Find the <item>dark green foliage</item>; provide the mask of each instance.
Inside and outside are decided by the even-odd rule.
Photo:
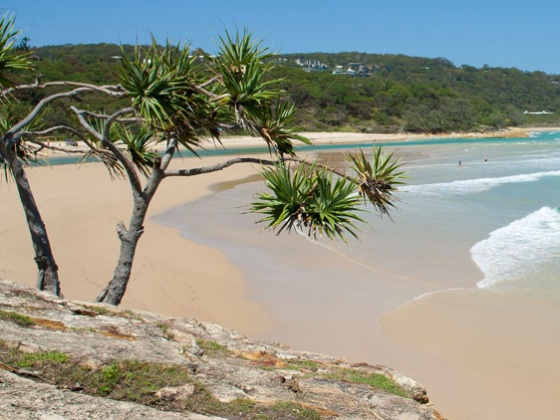
[[[301,165],[293,170],[289,166],[279,165],[275,168],[265,168],[263,172],[267,188],[270,192],[261,193],[257,195],[257,200],[251,204],[251,211],[266,215],[259,221],[267,224],[266,228],[271,228],[279,234],[284,230],[296,232],[314,238],[324,235],[330,238],[339,238],[344,240],[344,233],[357,237],[355,222],[363,220],[356,214],[360,209],[361,199],[356,193],[357,185],[344,177],[334,178],[332,173],[324,169],[313,166]]]
[[[389,132],[404,129],[408,131],[433,133],[474,130],[527,124],[534,125],[558,124],[560,115],[525,115],[524,111],[539,111],[560,112],[560,77],[539,72],[526,72],[513,68],[476,68],[466,65],[457,67],[447,60],[386,54],[369,54],[353,52],[333,54],[293,54],[280,56],[288,61],[279,61],[270,55],[259,65],[268,66],[273,60],[276,64],[269,76],[271,80],[281,78],[281,86],[299,111],[294,115],[296,124],[307,130],[343,130]],[[47,46],[33,50],[34,64],[43,81],[61,80],[84,81],[91,83],[112,84],[117,82],[116,65],[123,59],[134,60],[135,47],[127,45],[121,47],[110,44]],[[248,65],[251,59],[242,43],[236,43],[237,50],[221,51],[238,65],[231,65],[228,78],[223,79],[231,92],[251,91],[247,86],[257,86],[255,63]],[[241,96],[232,95],[230,103],[240,111],[255,110],[260,99],[266,96],[271,87],[260,83],[260,90]],[[331,74],[336,65],[341,65],[346,69],[350,63],[363,63],[371,69],[368,77],[351,77]],[[326,71],[308,73],[294,63],[296,58],[319,60],[329,66]],[[196,62],[203,51],[195,51],[183,60]],[[60,122],[61,116],[51,116],[53,120]],[[236,39],[226,34],[224,41]],[[97,105],[94,98],[92,108]]]
[[[288,62],[275,70],[279,76],[285,75],[284,87],[298,108],[301,117],[297,121],[303,128],[311,130],[320,129],[342,130],[350,127],[355,130],[380,132],[402,130],[434,133],[499,128],[526,124],[547,125],[558,124],[560,108],[560,77],[539,72],[524,72],[514,68],[476,68],[467,66],[457,67],[447,60],[405,56],[355,53],[339,53],[335,54],[293,54],[281,56]],[[330,74],[336,65],[343,65],[345,70],[351,62],[362,63],[370,68],[369,77],[354,77]],[[306,72],[293,63],[297,58],[307,60],[319,60],[329,66],[327,72]],[[523,113],[527,111],[547,110],[555,115],[532,117]]]
[[[12,322],[20,326],[24,327],[28,327],[34,325],[35,323],[32,319],[25,315],[23,315],[13,312],[8,312],[0,310],[0,320],[7,320]]]

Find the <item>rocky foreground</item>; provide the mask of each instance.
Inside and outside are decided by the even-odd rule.
[[[7,281],[0,281],[0,418],[5,419],[79,420],[110,419],[352,419],[443,420],[430,404],[425,389],[414,381],[385,366],[349,362],[321,354],[293,351],[285,346],[252,340],[216,324],[199,322],[191,319],[172,319],[145,312],[122,310],[111,306],[63,300]]]

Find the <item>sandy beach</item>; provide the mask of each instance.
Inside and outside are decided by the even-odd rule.
[[[347,327],[347,337],[318,336],[316,350],[345,356],[344,341],[352,336],[362,335],[363,347],[348,355],[374,364],[370,354],[378,354],[387,363],[420,381],[426,386],[437,408],[450,419],[475,419],[496,407],[496,419],[526,419],[529,414],[523,411],[523,397],[536,399],[541,410],[535,418],[552,419],[555,412],[554,397],[560,383],[551,377],[560,377],[560,348],[540,347],[541,337],[554,332],[545,326],[513,341],[499,339],[500,322],[517,322],[522,328],[527,312],[534,318],[544,317],[557,324],[560,319],[557,310],[531,307],[531,302],[523,299],[506,301],[490,294],[474,299],[471,293],[435,294],[394,311],[387,309],[424,293],[441,289],[432,273],[419,273],[416,267],[403,267],[388,257],[386,266],[377,267],[380,282],[390,277],[392,285],[375,297],[376,314],[388,312],[379,320],[382,330],[372,334],[355,326]],[[138,248],[131,281],[122,307],[147,310],[175,317],[188,317],[217,322],[246,334],[275,339],[277,326],[267,310],[267,301],[255,299],[243,272],[219,250],[185,239],[177,230],[148,220]],[[28,176],[48,230],[59,267],[63,294],[68,298],[92,302],[111,277],[117,257],[119,243],[115,231],[116,223],[127,220],[131,204],[129,187],[125,181],[112,180],[101,163],[30,168]],[[34,286],[36,275],[30,239],[15,186],[5,183],[0,190],[2,214],[0,221],[0,278]],[[149,217],[210,194],[215,184],[226,181],[236,184],[258,173],[259,166],[242,164],[223,171],[202,176],[165,179],[151,206]],[[302,133],[318,144],[396,141],[434,136],[399,134]],[[278,337],[291,336],[291,343],[304,345],[311,331],[299,331],[286,324]],[[173,162],[178,167],[201,166],[224,160],[224,157],[206,157],[201,160],[190,158]],[[261,144],[260,140],[244,137],[224,138],[226,148]],[[321,249],[312,249],[299,263],[313,269],[314,263],[324,261]],[[320,322],[345,324],[344,316],[327,312],[316,314]],[[311,280],[307,286],[300,281],[292,286],[307,290],[316,300],[321,285]],[[286,252],[284,263],[290,261],[288,251],[298,246],[289,238],[278,242],[279,252]],[[483,354],[476,351],[479,340],[492,340],[493,354]],[[476,275],[476,267],[460,267],[466,287]],[[514,363],[519,357],[532,360],[531,368],[517,368]],[[369,285],[353,284],[360,294],[369,297]],[[526,134],[527,130],[511,130],[500,135],[515,137]],[[444,271],[457,268],[451,256],[442,266]],[[540,383],[534,391],[527,391],[538,378],[545,380],[547,392]],[[343,262],[331,259],[332,270],[344,270]],[[205,220],[198,218],[191,223],[204,227]],[[472,372],[480,372],[482,366],[487,375],[473,377]],[[464,134],[447,134],[439,137],[469,137]],[[511,358],[497,360],[496,355],[509,354]],[[496,137],[496,132],[490,134],[475,137]],[[536,343],[532,348],[525,345],[528,341]],[[302,291],[301,298],[303,304],[307,296]],[[307,316],[304,309],[298,316]]]

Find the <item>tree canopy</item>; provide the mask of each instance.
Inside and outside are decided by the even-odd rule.
[[[350,174],[299,158],[293,145],[294,141],[311,142],[293,131],[292,124],[296,109],[280,86],[280,80],[271,76],[274,65],[273,55],[247,32],[231,34],[226,32],[221,41],[219,54],[212,56],[199,52],[193,54],[188,44],[160,46],[154,39],[151,45],[134,47],[130,54],[124,45],[115,67],[116,83],[108,85],[77,81],[43,81],[40,74],[35,81],[2,90],[4,114],[10,114],[13,104],[26,103],[13,121],[6,122],[0,143],[0,159],[15,181],[27,219],[39,271],[38,287],[60,295],[58,275],[47,232],[26,176],[26,164],[30,157],[49,145],[44,141],[58,133],[70,133],[90,148],[85,157],[93,156],[105,164],[112,175],[128,179],[132,198],[132,209],[128,223],[120,222],[116,229],[121,245],[113,277],[97,298],[101,302],[119,304],[124,296],[132,271],[137,245],[144,231],[144,223],[149,206],[162,182],[172,176],[188,177],[221,170],[236,164],[257,163],[270,168],[263,171],[270,193],[259,195],[249,210],[264,214],[268,229],[294,231],[315,238],[319,236],[345,240],[345,232],[357,237],[355,222],[363,221],[358,215],[362,204],[372,203],[377,210],[387,214],[394,201],[392,191],[403,179],[399,163],[375,149],[370,163],[363,153],[348,157]],[[222,134],[230,130],[242,130],[262,139],[269,149],[270,158],[243,156],[228,159],[217,164],[179,169],[171,169],[171,161],[183,148],[196,153],[202,141],[210,139],[220,144]],[[29,65],[16,65],[27,52],[17,55],[12,43],[6,43],[4,52],[9,55],[10,68],[30,71]],[[47,113],[56,106],[65,112],[55,125]],[[5,38],[12,41],[15,34],[10,32]]]
[[[273,55],[276,65],[266,77],[283,80],[281,85],[298,110],[294,123],[303,130],[318,131],[347,130],[381,132],[405,131],[437,133],[456,131],[489,130],[507,126],[556,124],[559,118],[560,106],[560,77],[539,72],[527,72],[512,68],[473,67],[468,65],[458,66],[443,58],[410,57],[403,55],[347,52],[334,54],[319,53]],[[134,46],[120,46],[109,44],[53,46],[32,48],[35,64],[43,80],[65,80],[103,84],[116,83],[115,67],[122,58],[133,54]],[[359,63],[368,69],[367,76],[332,75],[332,71],[338,64],[346,71],[352,63]],[[326,65],[323,71],[305,71],[295,61],[315,60]],[[205,57],[202,50],[190,50],[197,59]],[[544,111],[552,113],[536,115],[524,113]],[[51,118],[61,118],[61,113],[53,113]]]

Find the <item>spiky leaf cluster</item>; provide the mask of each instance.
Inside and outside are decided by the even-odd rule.
[[[15,44],[20,31],[16,31],[14,28],[14,19],[12,16],[5,14],[0,19],[0,87],[4,88],[13,85],[13,82],[9,79],[9,74],[19,70],[31,70],[32,68],[30,57],[32,53],[17,51],[15,49]]]
[[[366,201],[370,203],[379,211],[383,214],[389,214],[390,209],[395,206],[396,199],[393,194],[397,185],[402,185],[405,178],[405,172],[401,170],[401,165],[399,161],[393,157],[394,153],[385,154],[380,147],[374,147],[370,161],[361,148],[357,154],[347,154],[345,158],[357,175],[355,181],[359,187],[360,193]]]
[[[154,39],[149,47],[136,47],[133,58],[127,57],[124,51],[117,73],[121,84],[131,98],[132,105],[148,125],[168,138],[172,135],[185,147],[191,150],[200,143],[201,130],[205,130],[214,136],[218,136],[219,120],[215,117],[219,114],[218,105],[212,101],[212,96],[202,91],[199,87],[205,80],[197,68],[195,55],[191,55],[189,46],[173,46],[168,43],[161,48]]]
[[[276,230],[279,235],[283,230],[292,231],[314,238],[324,235],[330,238],[338,238],[345,240],[345,232],[355,237],[358,233],[354,222],[363,221],[356,213],[360,211],[361,199],[356,192],[357,188],[356,184],[341,177],[336,177],[330,172],[316,166],[301,165],[292,171],[288,165],[280,164],[276,167],[264,169],[263,174],[269,192],[258,193],[256,201],[251,204],[251,211],[266,215],[259,222],[266,223],[266,228]]]

